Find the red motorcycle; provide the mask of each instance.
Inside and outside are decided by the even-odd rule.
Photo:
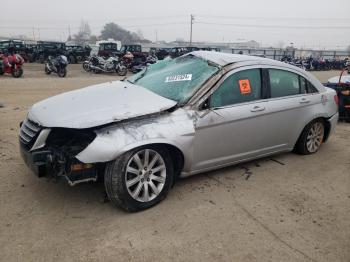
[[[0,53],[0,75],[6,74],[4,73],[10,74],[14,77],[17,78],[21,77],[23,74],[23,70],[22,65],[23,67],[24,60],[19,54],[7,55],[1,55]]]

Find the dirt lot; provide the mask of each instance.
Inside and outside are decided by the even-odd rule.
[[[37,101],[61,92],[115,79],[116,76],[90,75],[82,71],[80,65],[70,66],[68,77],[64,79],[43,74],[42,65],[25,65],[25,78],[0,77],[0,102],[5,105],[0,110],[0,261],[169,261],[343,261],[350,262],[350,124],[340,123],[335,134],[321,149],[317,154],[310,156],[300,156],[289,153],[180,180],[171,191],[167,199],[153,209],[134,214],[129,214],[115,208],[103,201],[103,184],[88,184],[72,187],[65,183],[35,177],[24,164],[19,155],[17,137],[19,123],[24,117],[29,106]],[[315,75],[324,81],[338,72],[322,72]]]

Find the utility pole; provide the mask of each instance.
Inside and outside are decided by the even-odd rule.
[[[71,33],[70,24],[68,27],[68,39],[71,40]]]
[[[190,17],[190,46],[192,46],[192,33],[193,29],[192,31],[193,27],[194,19],[194,15],[191,14]]]
[[[33,41],[35,41],[35,33],[34,29],[35,31],[34,27],[32,28],[33,32],[32,30],[33,36]]]

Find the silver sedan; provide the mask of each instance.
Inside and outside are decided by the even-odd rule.
[[[21,154],[27,164],[39,177],[45,176],[64,177],[71,186],[81,182],[98,180],[99,175],[103,177],[107,194],[112,203],[128,211],[138,211],[155,205],[165,198],[171,186],[178,177],[188,176],[250,160],[292,150],[301,154],[314,154],[328,138],[335,128],[338,117],[337,95],[334,91],[325,87],[310,74],[296,67],[272,60],[257,57],[201,51],[197,51],[172,60],[161,61],[124,80],[97,85],[66,93],[44,100],[32,106],[27,117],[21,125],[20,136]]]

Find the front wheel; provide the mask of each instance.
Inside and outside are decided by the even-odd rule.
[[[118,66],[117,73],[119,76],[125,76],[127,73],[127,68],[124,66],[120,66],[119,68]]]
[[[325,132],[325,124],[323,120],[319,119],[317,119],[308,124],[304,129],[295,147],[295,151],[300,154],[306,155],[316,153],[319,149],[320,148],[322,143],[323,143]]]
[[[122,208],[127,211],[134,212],[146,209],[155,205],[165,198],[172,184],[173,178],[173,164],[169,153],[165,148],[157,146],[147,146],[132,150],[124,154],[114,161],[108,164],[105,171],[105,186],[107,194],[112,203],[117,206]]]
[[[67,73],[67,72],[66,68],[59,68],[57,72],[57,73],[59,77],[65,77]]]
[[[21,68],[15,68],[12,72],[12,76],[15,78],[20,78],[23,74],[23,69]]]

